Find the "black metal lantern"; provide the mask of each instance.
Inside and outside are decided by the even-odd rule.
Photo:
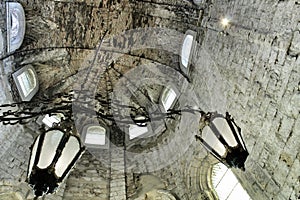
[[[31,154],[28,167],[27,178],[26,182],[33,188],[36,197],[41,196],[55,192],[61,182],[63,181],[84,151],[84,147],[82,147],[81,142],[79,137],[59,128],[53,128],[43,133],[36,138],[31,148]]]
[[[241,168],[239,169],[245,170],[244,164],[249,154],[247,150],[241,134],[241,129],[236,124],[228,112],[225,117],[223,115],[216,113],[211,113],[203,114],[200,120],[200,135],[196,135],[196,139],[199,139],[205,148],[211,153],[221,162],[229,167]]]

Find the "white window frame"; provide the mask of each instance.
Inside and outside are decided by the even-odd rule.
[[[16,2],[7,2],[6,5],[6,14],[7,34],[7,53],[12,52],[16,50],[21,46],[24,39],[26,24],[25,15],[24,10],[21,4]],[[12,39],[12,20],[15,19],[18,21],[17,34],[14,39],[13,37]],[[12,16],[12,12],[16,12],[15,13],[17,16],[17,18],[13,18]]]
[[[182,44],[180,48],[180,68],[182,72],[188,76],[189,76],[190,69],[190,65],[196,48],[195,48],[197,43],[196,40],[197,33],[196,32],[191,30],[187,30],[182,41]],[[190,47],[188,51],[189,51],[188,57],[186,58],[184,57],[187,57],[183,55],[184,53],[187,40],[187,38],[189,38],[192,37],[192,39]],[[183,63],[183,60],[188,63]]]
[[[167,112],[167,110],[173,108],[177,101],[179,97],[179,93],[177,89],[174,89],[176,88],[170,85],[166,87],[165,87],[162,92],[160,99],[160,101],[164,111]],[[164,102],[165,95],[167,95],[166,93],[169,91],[172,90],[173,92],[174,95],[175,93],[175,97],[171,103],[171,104],[166,107],[166,103],[168,102]]]
[[[108,149],[109,147],[109,131],[107,127],[96,123],[92,123],[94,124],[89,124],[85,126],[84,127],[81,136],[81,138],[84,144],[87,148],[104,149]],[[104,144],[90,143],[86,143],[86,136],[87,138],[89,128],[91,128],[92,127],[99,127],[105,130],[104,136],[105,134],[104,142],[105,140]]]
[[[30,101],[32,98],[37,92],[39,88],[39,84],[37,74],[32,66],[26,66],[17,71],[12,74],[13,79],[16,85],[20,96],[23,101]],[[33,77],[34,78],[33,83],[34,81],[34,86],[27,91],[24,92],[24,86],[21,80],[24,79],[28,78],[28,76],[24,74],[27,71],[29,71]],[[27,81],[29,80],[24,80]],[[25,89],[26,90],[27,90],[27,88]]]
[[[211,174],[213,188],[216,192],[218,197],[219,197],[219,200],[235,200],[237,196],[239,198],[237,199],[250,200],[252,199],[249,195],[239,182],[238,180],[230,168],[221,163],[216,163],[218,164],[213,165],[212,170],[212,176]]]

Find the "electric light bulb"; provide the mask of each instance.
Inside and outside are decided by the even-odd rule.
[[[229,20],[228,18],[224,18],[221,20],[221,24],[225,27],[228,26],[230,21]]]

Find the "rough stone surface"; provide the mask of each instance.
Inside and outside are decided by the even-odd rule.
[[[109,195],[109,170],[104,167],[98,160],[93,157],[90,153],[86,152],[81,158],[77,164],[75,168],[71,173],[70,176],[66,181],[66,186],[63,195],[63,199],[74,199],[78,200],[85,199],[97,199],[101,200],[104,199],[108,199]]]
[[[242,130],[242,134],[250,155],[246,162],[246,171],[233,170],[252,199],[296,200],[300,198],[300,183],[299,174],[300,156],[299,152],[300,140],[300,119],[299,115],[300,99],[300,60],[299,56],[300,2],[295,0],[287,1],[240,0],[228,1],[217,0],[209,1],[195,1],[199,6],[193,6],[187,1],[167,0],[133,1],[65,1],[42,1],[38,4],[33,1],[21,1],[26,13],[28,27],[21,50],[39,49],[15,56],[15,62],[21,66],[30,63],[37,69],[41,84],[41,93],[47,91],[51,93],[54,89],[65,90],[75,87],[97,88],[101,93],[107,81],[103,75],[104,66],[98,66],[92,69],[86,82],[79,82],[86,77],[75,77],[79,70],[85,75],[96,47],[107,29],[107,33],[101,56],[97,57],[97,64],[104,60],[114,61],[116,68],[126,74],[142,65],[155,66],[159,63],[179,70],[178,55],[183,35],[188,28],[197,32],[197,44],[192,61],[190,83],[183,78],[176,83],[181,94],[175,108],[181,108],[187,105],[196,106],[206,111],[230,112]],[[200,115],[185,114],[173,120],[163,121],[167,128],[164,132],[151,138],[137,140],[127,144],[123,158],[110,153],[111,166],[107,167],[86,152],[59,192],[48,199],[136,199],[140,187],[139,177],[144,173],[153,175],[163,182],[160,189],[167,190],[182,200],[204,198],[211,198],[211,183],[202,177],[210,177],[209,169],[216,161],[212,159],[207,160],[207,152],[194,140]],[[0,166],[1,174],[0,192],[4,193],[19,188],[18,184],[25,180],[28,151],[23,151],[30,146],[33,138],[20,127],[1,127],[1,162]],[[127,29],[148,28],[165,28],[176,31],[180,37],[171,31],[166,34],[152,29],[148,33],[161,39],[145,41],[133,34],[119,34]],[[149,95],[157,104],[162,87],[152,86]],[[153,70],[154,77],[166,75],[170,78],[173,74],[163,70]],[[138,73],[138,79],[149,78],[152,74],[145,70]],[[230,20],[229,26],[222,27],[219,20],[226,15]],[[117,86],[118,81],[117,77],[111,81],[111,87]],[[135,44],[140,44],[139,48],[129,49]],[[152,45],[157,48],[151,49],[144,48]],[[152,155],[149,157],[140,157],[141,154]],[[110,167],[119,169],[113,173]],[[139,153],[132,157],[132,152]],[[42,48],[55,47],[51,49]]]

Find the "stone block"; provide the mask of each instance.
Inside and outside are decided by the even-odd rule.
[[[264,190],[271,177],[266,170],[258,165],[255,165],[253,169],[255,172],[254,177],[255,175],[256,181],[256,182],[262,190]]]
[[[295,186],[296,189],[297,187],[296,188],[297,184],[299,187],[300,183],[300,177],[299,173],[300,165],[300,161],[299,159],[295,159],[293,162],[292,167],[291,165],[289,173],[286,179],[286,183],[290,186]]]
[[[296,56],[300,54],[300,49],[299,45],[300,41],[300,31],[295,31],[293,34],[292,41],[291,39],[291,43],[288,53],[290,54],[288,55],[295,56]]]
[[[274,173],[272,177],[276,183],[281,184],[279,185],[283,185],[283,182],[284,184],[286,178],[287,178],[289,172],[289,168],[286,164],[286,163],[280,160],[279,160],[277,165],[276,168],[277,169]]]
[[[273,179],[270,179],[270,180],[267,185],[266,189],[266,193],[268,193],[270,197],[274,196],[280,192],[281,188]]]
[[[276,132],[276,136],[284,142],[288,141],[287,140],[290,136],[291,131],[293,131],[294,121],[294,119],[289,117],[284,116],[280,122],[280,124],[277,134]]]

